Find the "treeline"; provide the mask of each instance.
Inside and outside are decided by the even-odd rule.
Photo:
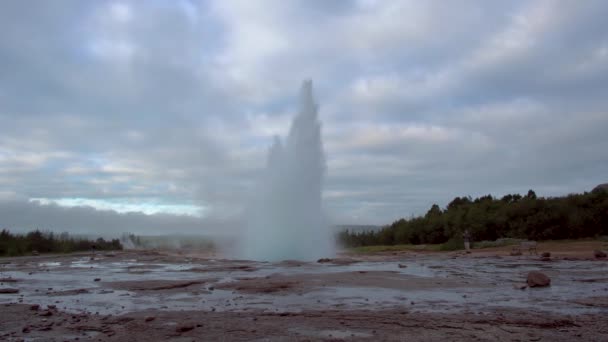
[[[532,189],[524,196],[516,194],[495,198],[489,195],[473,199],[469,197],[456,197],[443,209],[434,204],[424,216],[398,220],[378,231],[356,232],[344,231],[339,234],[338,239],[345,247],[379,245],[414,244],[445,244],[458,245],[457,241],[462,241],[462,234],[466,228],[472,236],[473,241],[493,241],[500,238],[514,238],[536,240],[574,239],[608,235],[608,190],[598,189],[588,193],[546,198],[538,197]]]
[[[66,253],[78,251],[103,250],[122,250],[122,245],[118,239],[107,240],[100,238],[93,240],[72,237],[67,233],[62,233],[58,235],[51,232],[42,232],[38,230],[33,231],[26,234],[14,234],[4,228],[0,233],[0,256],[16,256],[39,253]]]

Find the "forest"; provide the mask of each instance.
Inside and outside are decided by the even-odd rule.
[[[84,238],[79,238],[71,236],[67,233],[62,233],[57,235],[51,232],[42,232],[38,230],[32,231],[26,234],[14,234],[4,228],[0,233],[0,256],[17,256],[29,254],[44,253],[66,253],[78,251],[105,250],[122,250],[122,245],[118,239],[106,240],[102,238],[91,240]]]
[[[443,244],[461,247],[462,234],[467,228],[472,237],[473,243],[483,241],[493,241],[506,238],[537,240],[535,241],[588,238],[608,235],[608,191],[602,188],[597,188],[590,192],[579,194],[572,194],[561,197],[538,197],[532,189],[525,195],[511,194],[498,198],[488,195],[473,199],[469,196],[454,198],[444,209],[435,204],[423,216],[400,219],[377,231],[353,232],[346,230],[339,233],[338,240],[344,247],[354,247],[380,245],[423,244]]]

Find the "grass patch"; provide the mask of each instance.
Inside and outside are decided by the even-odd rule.
[[[509,238],[502,238],[494,241],[488,241],[488,240],[476,242],[472,243],[472,248],[477,249],[491,248],[517,245],[521,242],[525,240],[521,239]]]
[[[400,245],[382,245],[364,246],[351,248],[348,250],[357,253],[372,253],[387,252],[410,251],[436,251],[440,250],[440,245],[420,245],[402,244]]]
[[[367,254],[368,253],[397,252],[402,251],[451,251],[464,250],[464,242],[462,238],[453,238],[442,244],[413,245],[409,244],[391,245],[380,245],[364,246],[349,248],[348,251],[355,253]],[[605,240],[600,238],[594,239],[585,239],[559,240],[539,241],[539,247],[544,249],[561,248],[565,246],[571,249],[575,247],[579,249],[584,248],[600,248],[604,249],[608,248],[608,244]],[[524,239],[506,238],[502,238],[494,241],[481,241],[477,242],[473,241],[470,248],[479,249],[503,247],[518,245]],[[597,246],[595,247],[586,245],[591,244]]]
[[[442,251],[450,251],[463,250],[464,248],[464,239],[455,237],[450,239],[446,242],[440,245],[439,246],[439,250]]]

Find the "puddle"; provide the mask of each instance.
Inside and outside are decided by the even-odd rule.
[[[232,311],[265,310],[275,312],[295,312],[304,310],[404,308],[411,311],[430,312],[449,312],[466,310],[481,311],[504,307],[530,309],[570,314],[587,313],[608,313],[608,308],[579,305],[573,301],[596,296],[608,296],[608,263],[583,261],[554,261],[550,263],[506,258],[465,258],[453,259],[445,257],[424,256],[396,261],[370,261],[341,265],[309,262],[293,263],[271,263],[222,260],[188,260],[184,262],[159,262],[158,257],[153,262],[137,259],[75,257],[52,261],[25,263],[2,263],[0,270],[0,278],[18,278],[19,294],[0,294],[0,303],[15,303],[22,297],[24,303],[51,304],[67,311],[112,314],[149,309]],[[414,290],[377,286],[358,287],[343,283],[338,285],[275,293],[246,294],[231,290],[209,289],[219,284],[231,283],[244,278],[263,278],[278,274],[286,276],[297,275],[322,279],[324,275],[341,272],[366,273],[380,270],[389,275],[406,276],[404,281],[413,277],[427,279],[428,287]],[[112,289],[108,283],[123,281],[153,281],[158,280],[186,281],[195,280],[204,283],[174,291],[145,291],[135,292]],[[548,288],[519,290],[513,288],[514,284],[524,283],[526,274],[532,270],[539,270],[551,276],[552,286]],[[455,280],[472,284],[468,286],[451,287],[442,285],[442,280]],[[346,331],[331,331],[334,338],[349,338],[354,332]]]

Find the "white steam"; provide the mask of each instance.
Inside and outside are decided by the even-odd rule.
[[[309,260],[334,255],[334,239],[322,209],[322,185],[326,167],[321,137],[321,125],[318,119],[318,107],[313,98],[312,89],[312,81],[305,81],[301,87],[300,111],[294,119],[289,133],[284,144],[278,136],[269,152],[267,169],[256,190],[255,200],[250,207],[247,226],[241,245],[241,256],[248,259],[273,261],[290,259]]]

